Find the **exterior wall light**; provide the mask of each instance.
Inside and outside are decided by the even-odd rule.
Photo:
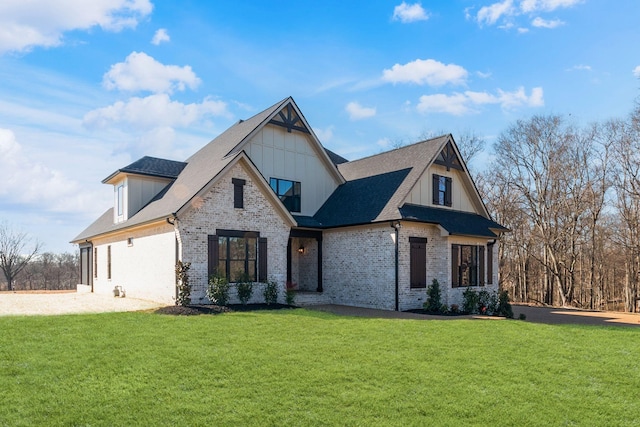
[[[305,250],[304,246],[301,245],[298,249],[298,253],[300,254],[304,254]]]

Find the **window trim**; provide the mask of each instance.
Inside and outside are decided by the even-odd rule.
[[[452,178],[442,175],[436,174],[432,174],[432,202],[434,205],[452,207]],[[444,190],[440,189],[442,184],[444,184]]]
[[[451,288],[482,287],[486,285],[485,274],[486,256],[485,258],[486,249],[485,245],[451,244]],[[475,262],[471,264],[470,268],[474,275],[469,277],[469,285],[462,285],[463,274],[461,268],[461,264],[462,252],[465,247],[471,248],[472,252],[472,257]]]
[[[282,178],[270,177],[269,184],[272,189],[276,194],[276,195],[290,212],[300,213],[302,210],[301,198],[302,188],[301,182]],[[281,194],[281,188],[280,190],[281,183],[290,183],[293,194],[289,195],[285,192]],[[290,206],[289,200],[293,200],[293,206]]]
[[[255,250],[256,256],[255,260],[248,259],[248,245],[245,241],[245,264],[244,266],[245,274],[248,270],[249,262],[255,263],[254,269],[255,275],[252,280],[256,282],[266,282],[267,278],[267,239],[260,236],[260,232],[235,230],[217,229],[215,235],[208,235],[208,274],[210,278],[213,275],[217,274],[220,261],[220,253],[219,242],[220,238],[227,238],[227,251],[225,261],[225,275],[228,281],[231,281],[230,260],[229,255],[230,247],[228,238],[232,237],[245,239],[252,238],[256,238],[256,245]]]

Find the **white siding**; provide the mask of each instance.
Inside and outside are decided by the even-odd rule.
[[[127,194],[128,200],[128,205],[127,210],[129,219],[131,217],[150,201],[161,191],[166,187],[170,181],[165,179],[154,178],[148,177],[130,176],[127,178],[128,186]]]
[[[268,125],[256,134],[246,146],[245,151],[268,182],[270,178],[284,179],[301,183],[301,215],[314,215],[339,184],[326,168],[315,149],[309,135],[296,131],[288,132],[284,128]]]

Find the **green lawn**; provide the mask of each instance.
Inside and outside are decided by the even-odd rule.
[[[640,328],[555,326],[503,320],[468,320],[426,321],[349,318],[302,310],[283,310],[180,317],[145,313],[126,313],[48,317],[0,317],[0,426],[41,425],[87,426],[172,425],[371,425],[424,426],[428,425],[531,426],[551,425],[640,426]]]

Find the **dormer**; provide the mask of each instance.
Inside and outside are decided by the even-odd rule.
[[[102,181],[103,183],[113,185],[114,189],[114,223],[124,222],[134,215],[176,179],[187,163],[146,156],[129,165],[116,171]]]

